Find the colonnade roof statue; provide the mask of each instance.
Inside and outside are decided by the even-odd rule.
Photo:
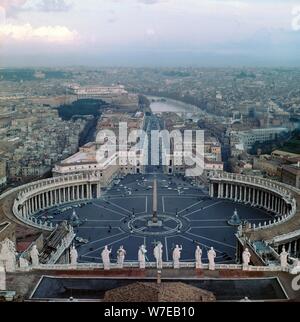
[[[197,269],[201,269],[202,267],[202,250],[199,245],[198,245],[195,252],[196,267]]]
[[[284,246],[280,255],[280,263],[282,268],[286,268],[288,265],[288,258],[289,254],[290,253],[286,252],[286,250]]]
[[[178,245],[176,245],[175,249],[173,251],[173,264],[175,269],[178,268],[176,269],[180,268],[180,263],[181,253],[183,249],[183,247]]]
[[[32,250],[31,248],[30,254],[32,265],[33,266],[35,267],[39,265],[39,253],[36,245],[33,245]]]
[[[163,246],[161,242],[157,242],[159,243],[155,246],[154,251],[154,256],[156,260],[157,266],[157,268],[162,269],[163,263],[163,258],[162,260],[163,252]]]
[[[208,251],[207,255],[209,262],[209,270],[215,270],[215,263],[216,253],[213,247],[210,247],[212,248]]]
[[[119,268],[123,268],[124,263],[126,254],[127,254],[126,249],[125,251],[124,246],[120,246],[119,250],[117,252],[117,264],[121,267]]]
[[[248,248],[246,248],[243,253],[242,255],[243,263],[243,267],[246,268],[249,266],[251,258],[251,253],[250,253]]]
[[[146,257],[147,251],[146,247],[145,245],[141,245],[138,252],[138,256],[139,266],[141,269],[145,269],[146,265],[147,255]]]
[[[106,247],[105,245],[105,247],[101,254],[102,259],[104,267],[105,270],[109,270],[110,268],[110,254],[112,253],[112,249],[109,250],[107,245]]]
[[[7,272],[15,272],[16,268],[16,250],[15,245],[10,239],[6,238],[5,240],[0,243],[0,249],[1,247],[0,254],[0,262],[5,268]]]
[[[78,253],[74,245],[73,245],[70,250],[70,261],[71,265],[77,265],[78,261]]]

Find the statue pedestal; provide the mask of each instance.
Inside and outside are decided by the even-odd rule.
[[[163,222],[161,221],[154,222],[151,220],[152,221],[148,221],[148,227],[162,227],[163,226]]]
[[[196,269],[202,269],[203,268],[201,263],[197,263],[196,261]]]
[[[180,262],[178,261],[174,261],[173,266],[174,269],[180,269]]]

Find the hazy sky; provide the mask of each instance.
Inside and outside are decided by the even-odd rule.
[[[179,65],[219,66],[242,65],[300,65],[300,1],[286,0],[72,0],[0,0],[0,65],[100,65],[174,66]]]

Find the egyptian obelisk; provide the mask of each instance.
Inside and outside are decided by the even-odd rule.
[[[157,181],[155,178],[153,185],[153,215],[152,213],[153,217],[152,220],[153,224],[157,224],[158,223],[157,208]]]
[[[155,179],[153,183],[153,202],[152,215],[152,219],[148,221],[148,226],[151,227],[161,227],[163,223],[162,222],[158,217],[158,204],[157,187],[157,180]]]

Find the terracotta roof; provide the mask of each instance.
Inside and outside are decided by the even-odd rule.
[[[174,282],[158,284],[153,282],[148,282],[146,283],[142,282],[139,282],[123,287],[108,291],[105,293],[104,302],[215,302],[216,300],[214,294],[208,291],[200,289],[196,287],[181,283]]]

